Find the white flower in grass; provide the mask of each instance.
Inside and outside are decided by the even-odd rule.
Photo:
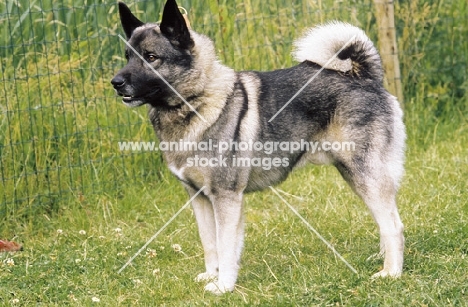
[[[97,303],[101,302],[99,301],[101,300],[97,297],[93,297],[91,298],[92,302]]]
[[[160,270],[161,269],[157,268],[153,270],[152,272],[153,276],[154,274],[155,276],[160,274]]]
[[[15,298],[16,299],[12,299],[11,302],[13,304],[18,304],[19,303],[19,299]]]
[[[63,234],[63,230],[61,229],[57,229],[57,231],[56,231],[58,235],[62,235]]]
[[[178,244],[173,244],[172,247],[175,252],[180,252],[182,251],[182,247]]]
[[[80,230],[79,233],[81,235],[86,235],[86,231],[84,230]]]
[[[122,230],[122,229],[118,227],[114,229],[115,234],[117,237],[121,237],[123,235]]]
[[[14,266],[15,264],[14,260],[10,258],[9,257],[6,261],[6,264],[10,266]]]
[[[75,294],[70,293],[68,296],[68,298],[72,301],[76,302],[77,300],[77,298],[73,295]]]
[[[146,254],[149,258],[153,258],[157,256],[156,250],[152,249],[150,249],[148,248],[146,252]]]

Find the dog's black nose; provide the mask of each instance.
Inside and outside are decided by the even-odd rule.
[[[120,88],[124,86],[126,82],[124,78],[120,75],[116,75],[111,81],[111,82],[115,89]]]

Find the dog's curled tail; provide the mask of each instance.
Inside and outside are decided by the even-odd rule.
[[[295,41],[293,55],[296,60],[300,62],[307,61],[313,62],[325,68],[351,74],[353,76],[383,81],[383,71],[380,57],[377,50],[371,41],[364,32],[359,28],[343,22],[334,21],[326,24],[309,29],[302,38]]]

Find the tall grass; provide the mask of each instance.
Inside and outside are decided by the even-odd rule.
[[[468,84],[468,42],[466,38],[468,31],[468,6],[466,2],[460,1],[439,1],[433,2],[419,1],[399,2],[396,11],[399,34],[399,49],[403,80],[402,81],[407,101],[406,107],[410,114],[415,115],[415,120],[419,123],[418,128],[431,131],[440,122],[448,123],[466,122],[466,113],[468,109],[468,100],[467,96]],[[440,131],[444,134],[448,131]]]
[[[159,155],[154,153],[119,153],[117,142],[123,140],[155,140],[143,108],[130,110],[124,107],[115,96],[109,82],[114,72],[124,65],[123,45],[116,35],[121,31],[115,2],[97,0],[92,2],[64,0],[60,1],[17,0],[0,3],[0,70],[2,74],[0,92],[0,216],[5,219],[34,216],[39,213],[54,214],[70,199],[85,203],[103,193],[118,195],[123,184],[160,181],[161,164]],[[466,39],[468,28],[467,5],[464,1],[440,2],[413,1],[397,3],[397,19],[400,57],[406,100],[407,119],[411,139],[415,144],[430,145],[428,137],[435,129],[439,135],[447,135],[451,128],[466,122],[468,80],[467,75],[468,43]],[[294,65],[290,55],[292,41],[308,26],[334,19],[348,21],[365,29],[373,40],[377,40],[375,19],[372,13],[372,1],[366,0],[349,3],[330,1],[230,1],[226,0],[199,2],[185,0],[178,3],[188,9],[193,29],[214,39],[221,61],[237,69],[269,70]],[[135,14],[143,20],[152,21],[159,20],[163,1],[144,1],[130,4]]]
[[[28,216],[41,211],[57,211],[60,202],[66,202],[70,197],[84,200],[91,195],[105,191],[119,192],[119,185],[125,181],[158,180],[159,155],[124,155],[118,151],[117,141],[133,138],[152,139],[151,129],[147,126],[143,110],[128,111],[118,102],[108,81],[118,66],[122,64],[122,47],[116,35],[119,26],[115,3],[97,3],[88,6],[83,2],[44,2],[12,1],[2,5],[2,33],[0,45],[2,80],[2,97],[0,145],[1,165],[1,216]]]

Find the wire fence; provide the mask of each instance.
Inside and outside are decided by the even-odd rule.
[[[117,36],[121,32],[116,2],[107,0],[79,1],[63,0],[9,0],[0,3],[0,67],[1,75],[0,98],[0,219],[27,217],[40,213],[57,212],[65,202],[82,203],[105,194],[118,195],[134,185],[159,181],[163,167],[160,156],[153,152],[128,152],[119,150],[118,141],[154,141],[155,137],[143,108],[130,110],[121,104],[109,82],[116,71],[124,65],[124,46]],[[294,65],[291,57],[292,41],[302,33],[302,29],[331,20],[344,20],[362,28],[377,42],[377,25],[372,1],[294,1],[276,0],[267,2],[255,0],[233,1],[224,0],[197,2],[185,0],[178,3],[187,8],[193,29],[215,40],[218,53],[222,62],[236,69],[270,70]],[[405,103],[425,103],[435,106],[434,118],[445,116],[454,108],[466,111],[468,84],[468,12],[466,0],[453,1],[402,1],[396,3],[395,16]],[[158,21],[162,10],[162,1],[127,2],[141,20]]]

